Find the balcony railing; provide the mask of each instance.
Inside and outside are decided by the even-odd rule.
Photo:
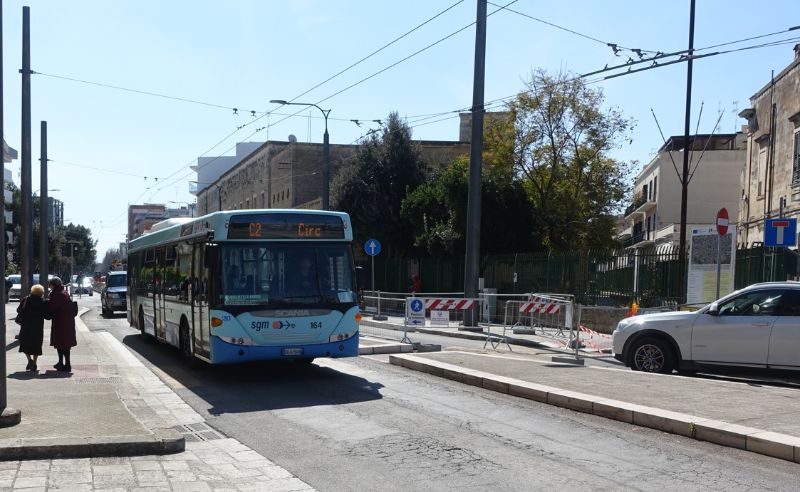
[[[649,203],[652,205],[648,209],[656,205],[654,201],[649,201],[646,197],[642,196],[640,197],[636,197],[632,203],[625,209],[625,217],[627,217],[636,210],[640,208],[644,205]]]
[[[623,242],[624,247],[629,247],[639,243],[645,240],[646,236],[646,232],[642,231],[634,234]]]

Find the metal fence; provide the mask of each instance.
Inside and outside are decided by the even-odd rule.
[[[602,306],[619,306],[628,305],[635,300],[643,307],[671,306],[685,302],[686,286],[679,281],[685,268],[680,259],[678,248],[660,246],[649,249],[516,254],[485,256],[481,258],[481,274],[486,288],[512,295],[530,292],[559,292],[572,295],[579,304]],[[375,261],[376,290],[401,293],[404,298],[410,290],[412,272],[419,274],[424,292],[457,292],[463,289],[464,262],[460,259],[436,258],[411,259],[378,257]],[[740,288],[760,281],[798,279],[798,253],[782,248],[756,247],[738,249],[736,254],[735,287]],[[503,313],[502,304],[492,307],[492,313]],[[364,264],[364,271],[369,273],[370,265]]]

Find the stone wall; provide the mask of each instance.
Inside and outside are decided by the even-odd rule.
[[[599,333],[611,334],[616,327],[619,321],[625,318],[628,312],[628,308],[596,307],[584,307],[581,311],[581,325],[591,329]]]

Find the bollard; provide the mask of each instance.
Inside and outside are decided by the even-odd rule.
[[[373,320],[380,321],[385,321],[389,318],[386,316],[381,314],[381,292],[377,290],[377,313],[373,316]]]
[[[571,333],[575,333],[573,339],[575,346],[575,351],[574,358],[555,356],[551,358],[552,362],[565,363],[584,366],[585,362],[584,359],[581,359],[579,354],[580,342],[580,333],[577,328],[580,324],[581,314],[581,310],[578,308],[577,325],[573,322],[570,327]],[[575,307],[575,303],[573,299],[570,308],[570,318],[573,318],[571,311],[574,311]]]

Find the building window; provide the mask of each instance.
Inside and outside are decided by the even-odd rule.
[[[265,195],[265,192],[262,192],[261,195],[261,208],[265,208],[267,207]]]
[[[757,188],[758,196],[762,196],[766,193],[765,187],[767,167],[767,147],[760,149],[758,157],[757,170],[758,174],[758,178]]]
[[[653,197],[653,201],[656,201],[657,197],[657,176],[655,176],[653,180],[652,191]]]
[[[796,130],[794,134],[794,146],[793,161],[793,165],[792,184],[800,184],[800,130]]]

